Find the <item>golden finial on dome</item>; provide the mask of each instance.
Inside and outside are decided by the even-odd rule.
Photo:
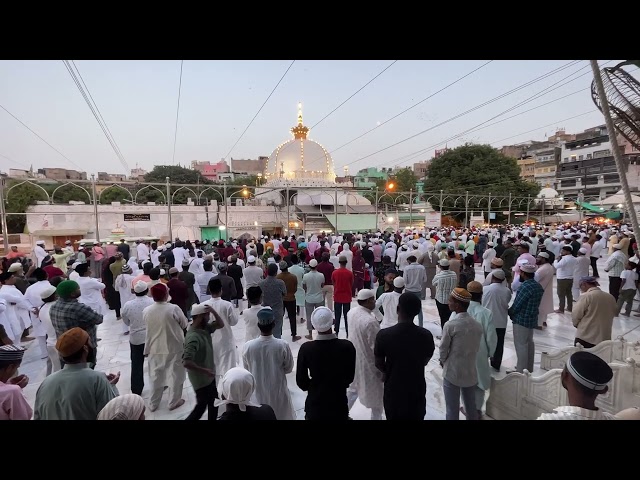
[[[300,101],[298,104],[298,114],[297,125],[290,130],[293,135],[295,139],[306,139],[309,131],[309,128],[303,125],[302,103]]]

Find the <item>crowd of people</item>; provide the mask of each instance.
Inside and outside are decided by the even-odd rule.
[[[508,372],[534,371],[534,329],[545,329],[548,314],[569,314],[576,329],[575,343],[589,348],[611,338],[614,316],[631,314],[640,269],[635,236],[624,224],[618,228],[584,225],[552,227],[506,226],[335,235],[322,233],[308,237],[265,235],[261,238],[213,241],[117,242],[56,246],[49,252],[40,240],[28,256],[13,248],[2,260],[0,296],[0,419],[139,420],[158,409],[166,389],[170,411],[184,406],[183,385],[188,375],[197,401],[187,420],[199,420],[207,410],[208,420],[294,420],[296,416],[285,376],[295,370],[296,385],[306,393],[305,419],[346,420],[356,400],[371,411],[372,420],[423,420],[426,414],[425,368],[438,346],[447,420],[482,419],[486,394],[491,385],[491,370],[501,371],[508,320],[512,320],[516,367]],[[610,366],[588,351],[573,354],[561,377],[571,403],[539,419],[607,419],[616,417],[597,411],[596,395],[605,393],[612,374]],[[121,374],[95,371],[98,328],[110,309],[128,337],[131,354],[131,394],[119,395],[117,385]],[[17,372],[26,348],[35,339],[48,376],[39,386],[33,408],[21,394],[29,379]],[[434,300],[440,319],[441,334],[434,337],[424,326],[423,300]],[[605,255],[610,292],[600,290],[597,260]],[[238,356],[233,329],[241,319],[245,326],[245,345]],[[299,342],[298,328],[307,332],[295,361],[289,343]],[[142,401],[145,360],[148,367],[150,398]],[[285,313],[290,327],[290,342],[282,338]],[[558,308],[554,308],[553,276],[557,282]],[[485,276],[476,278],[476,264]],[[346,339],[337,338],[343,325]]]

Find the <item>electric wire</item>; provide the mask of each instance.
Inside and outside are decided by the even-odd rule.
[[[179,114],[180,104],[181,92],[181,88],[183,69],[183,64],[184,60],[181,60],[180,71],[179,84],[177,104],[175,125],[174,140],[173,149],[172,164],[175,165],[175,156],[177,139],[178,125]]]

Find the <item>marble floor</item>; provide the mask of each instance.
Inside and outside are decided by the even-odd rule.
[[[121,394],[130,393],[130,350],[128,336],[122,335],[122,322],[116,321],[115,314],[112,310],[98,329],[98,337],[102,339],[98,345],[96,369],[110,373],[121,372],[121,378],[117,386]],[[533,332],[536,350],[534,375],[539,373],[540,353],[573,344],[575,329],[571,323],[570,314],[554,314],[549,315],[547,322],[548,326],[545,330]],[[438,362],[438,349],[439,341],[435,339],[436,347],[434,355],[425,370],[427,385],[427,413],[424,419],[444,419],[445,413],[442,385],[442,369]],[[38,387],[45,376],[45,360],[41,360],[39,349],[35,341],[22,344],[29,347],[25,355],[20,371],[30,377],[29,385],[23,390],[27,399],[32,406]],[[195,395],[188,378],[185,382],[183,397],[186,401],[185,405],[173,411],[168,411],[166,393],[158,410],[152,413],[147,410],[146,419],[183,419],[188,415],[195,404]],[[640,340],[640,317],[636,317],[616,317],[613,326],[613,338],[623,335],[628,342]],[[434,300],[423,300],[424,325],[435,337],[441,334],[440,321]],[[506,375],[506,369],[514,367],[516,362],[516,355],[513,347],[512,326],[510,322],[506,334],[502,371],[492,373],[497,378]],[[296,386],[295,370],[287,376],[289,387],[298,419],[304,419],[304,405],[306,394]],[[245,328],[241,317],[237,326],[233,327],[239,360],[244,342]],[[350,413],[353,419],[366,420],[370,418],[370,411],[357,401]],[[303,339],[290,345],[295,358],[300,345],[307,340]],[[283,338],[290,340],[291,336],[287,318],[285,320]],[[606,275],[600,279],[602,289],[608,292],[608,279]],[[476,280],[483,280],[483,275],[481,269],[476,267]],[[142,396],[147,400],[150,394],[146,386]],[[598,263],[599,269],[604,268],[605,260],[601,259]],[[305,324],[297,332],[304,334]],[[340,333],[341,338],[345,337],[344,328]],[[147,383],[146,365],[145,363],[145,382]],[[557,296],[554,295],[557,307]],[[639,307],[636,301],[634,308]]]

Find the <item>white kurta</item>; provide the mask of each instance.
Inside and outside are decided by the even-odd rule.
[[[584,277],[589,275],[590,257],[586,255],[583,256],[579,255],[576,259],[574,272],[573,283],[573,288],[578,290],[579,286],[580,278]]]
[[[40,295],[44,290],[51,286],[48,280],[43,280],[30,285],[25,292],[25,296],[32,306],[39,308],[44,303]],[[38,315],[31,315],[31,319],[33,327],[32,334],[36,337],[45,337],[47,333],[46,329]]]
[[[554,311],[553,298],[553,281],[555,270],[551,264],[544,264],[539,267],[535,274],[534,279],[542,286],[544,291],[539,308],[539,313],[538,326],[542,326],[548,315]]]
[[[216,331],[217,332],[213,337],[213,342],[214,360],[217,383],[228,370],[237,366],[237,360],[235,340],[232,329],[238,322],[239,319],[235,308],[231,302],[226,301],[219,297],[213,297],[204,303],[211,306],[218,314],[222,319],[224,323],[224,327]]]
[[[480,343],[476,359],[476,364],[478,380],[478,387],[485,391],[488,390],[491,384],[491,376],[489,363],[489,359],[494,353],[498,342],[495,325],[492,320],[492,312],[477,302],[471,301],[467,313],[477,321],[483,327],[483,335],[480,340]]]
[[[174,254],[174,266],[180,270],[181,272],[182,268],[182,262],[184,259],[187,252],[186,251],[183,247],[180,247],[172,249],[172,253]]]
[[[201,274],[205,272],[203,266],[204,260],[201,258],[195,258],[190,263],[188,271],[196,276]]]
[[[380,326],[373,312],[359,305],[350,310],[347,315],[350,335],[349,339],[354,345],[356,352],[356,363],[354,380],[350,388],[358,392],[358,397],[363,406],[373,409],[383,409],[383,390],[382,373],[375,367],[374,347],[376,335],[380,330]]]
[[[115,279],[114,286],[120,295],[120,302],[122,306],[128,301],[134,299],[136,295],[132,291],[132,281],[134,276],[130,274],[126,274],[122,273]]]
[[[41,268],[42,261],[47,255],[47,254],[46,250],[42,247],[38,245],[34,248],[34,252],[36,259],[36,264],[37,268]]]
[[[80,287],[81,295],[78,299],[79,302],[88,305],[97,313],[104,316],[108,311],[106,303],[102,295],[102,291],[105,287],[105,285],[94,278],[88,277],[79,277],[77,281]]]
[[[6,333],[7,337],[11,339],[11,341],[15,342],[15,339],[12,327],[11,328],[11,323],[8,318],[6,314],[7,305],[6,304],[6,300],[0,297],[0,324],[4,329]]]
[[[144,261],[149,259],[149,251],[148,247],[144,244],[143,243],[139,243],[136,248],[137,258],[139,262],[144,262]]]
[[[252,373],[255,379],[255,397],[258,403],[268,405],[272,407],[278,420],[295,420],[295,415],[290,392],[288,388],[286,374],[291,373],[294,365],[293,355],[287,341],[270,336],[261,336],[245,344],[243,352],[243,364],[245,369]]]
[[[379,328],[384,329],[396,325],[398,322],[397,308],[401,294],[394,291],[390,292],[384,293],[376,300],[376,308],[382,307],[383,311],[383,318]]]
[[[7,329],[7,334],[12,341],[16,342],[20,339],[25,329],[31,327],[30,311],[33,307],[20,291],[13,285],[3,285],[0,289],[0,299],[5,299],[6,308],[5,313],[8,323],[11,328]]]

